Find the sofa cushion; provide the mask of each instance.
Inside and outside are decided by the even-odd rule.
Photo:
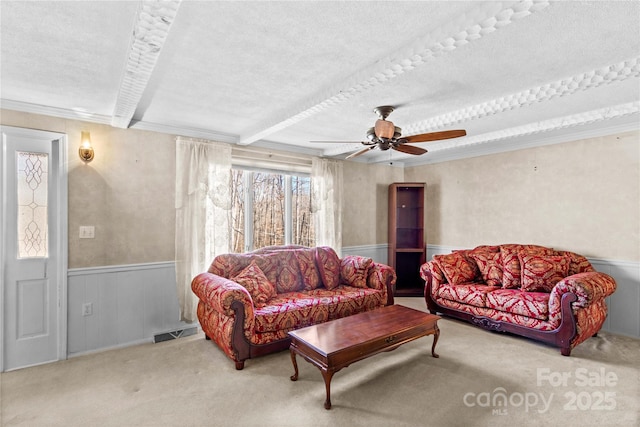
[[[325,287],[330,290],[338,286],[340,282],[340,260],[338,256],[332,248],[324,246],[316,247],[316,262],[320,276]]]
[[[550,292],[557,283],[566,277],[569,269],[570,259],[568,256],[562,256],[526,255],[520,252],[519,257],[522,272],[521,281],[521,290],[531,292]]]
[[[259,333],[283,330],[293,330],[329,320],[329,305],[308,297],[304,294],[299,292],[293,292],[280,294],[275,298],[270,301],[269,305],[261,307],[255,311],[255,322],[254,331]]]
[[[449,284],[454,285],[471,282],[475,280],[479,274],[478,268],[475,262],[467,256],[464,252],[458,251],[450,254],[442,255],[434,255],[433,260],[443,272]]]
[[[476,263],[481,274],[483,280],[487,285],[494,286],[501,286],[503,274],[502,261],[500,252],[495,252],[481,251],[479,252],[471,252],[469,255]]]
[[[322,284],[315,260],[315,249],[311,248],[307,249],[299,249],[294,252],[297,262],[304,290],[310,290],[318,288]]]
[[[536,245],[507,244],[500,246],[503,268],[503,272],[502,287],[508,289],[513,288],[517,288],[521,286],[521,272],[520,261],[518,256],[519,252],[523,252],[526,255],[532,254],[539,255],[554,255],[555,253],[554,249]]]
[[[340,286],[331,291],[321,288],[310,291],[296,292],[281,294],[270,300],[268,304],[255,311],[255,325],[254,329],[256,333],[277,332],[283,330],[288,331],[370,310],[383,305],[381,292],[371,289],[366,289],[347,286]]]
[[[447,283],[442,284],[437,290],[438,297],[478,307],[486,307],[486,294],[500,288],[493,286],[489,286],[483,283],[477,282],[470,282],[464,284],[454,285]]]
[[[342,284],[344,284],[360,288],[367,288],[367,281],[369,270],[374,261],[370,258],[359,256],[354,256],[346,256],[341,260],[340,279]]]
[[[491,292],[486,295],[486,307],[505,312],[535,318],[541,320],[547,320],[549,313],[549,294],[545,292],[526,292],[516,289],[498,289]]]
[[[243,286],[250,294],[256,307],[263,307],[267,301],[276,296],[276,291],[275,287],[268,279],[255,261],[251,261],[251,263],[237,275],[232,278],[233,281]]]

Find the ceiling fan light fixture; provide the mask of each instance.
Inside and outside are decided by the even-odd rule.
[[[427,153],[427,149],[411,145],[413,143],[426,142],[461,137],[466,135],[466,130],[457,130],[439,131],[402,137],[402,128],[396,126],[391,122],[386,120],[389,114],[394,111],[394,107],[390,106],[376,107],[373,111],[380,117],[376,122],[374,127],[369,128],[366,134],[367,141],[359,141],[359,143],[366,147],[349,155],[345,159],[350,159],[363,154],[371,150],[376,149],[382,151],[386,151],[390,149],[404,153],[414,155],[421,155]],[[357,141],[310,141],[313,142],[356,143]]]
[[[375,135],[379,138],[385,138],[389,139],[393,138],[396,131],[396,127],[392,122],[381,119],[378,119],[375,124]]]

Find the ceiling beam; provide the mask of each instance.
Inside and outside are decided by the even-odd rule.
[[[170,1],[142,1],[138,10],[134,25],[132,37],[111,121],[112,126],[120,128],[128,128],[149,81],[178,10],[181,0],[174,0]]]
[[[529,0],[513,2],[493,2],[481,3],[470,13],[460,17],[445,28],[440,28],[417,40],[406,47],[395,51],[389,56],[376,61],[374,65],[367,67],[328,89],[306,100],[289,111],[280,114],[242,134],[238,143],[243,145],[252,143],[290,126],[370,89],[393,79],[457,48],[479,39],[550,5],[546,0]]]

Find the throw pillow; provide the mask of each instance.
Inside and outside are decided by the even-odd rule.
[[[442,255],[434,255],[433,259],[444,274],[448,282],[452,285],[456,285],[474,281],[477,277],[479,273],[476,263],[468,258],[461,250],[450,254]]]
[[[341,260],[340,277],[341,283],[351,286],[361,288],[367,288],[367,282],[369,270],[373,263],[373,259],[360,256],[346,256]]]
[[[554,286],[560,281],[566,277],[569,270],[570,258],[566,256],[558,256],[528,255],[522,252],[519,257],[522,270],[521,287],[522,291],[535,292],[551,292]]]
[[[503,275],[501,256],[500,252],[487,252],[480,251],[476,252],[472,251],[469,256],[475,261],[478,268],[485,283],[490,286],[501,286]]]
[[[228,273],[223,277],[234,277],[254,261],[271,283],[276,284],[279,270],[278,253],[264,254],[251,253],[237,254],[229,254],[228,265],[229,263]]]
[[[321,281],[319,273],[316,267],[315,256],[315,249],[299,249],[294,252],[296,258],[299,266],[299,270],[302,277],[303,286],[305,290],[312,290],[317,288],[321,285]]]
[[[332,248],[324,246],[316,247],[316,262],[322,281],[327,289],[331,290],[337,287],[340,282],[340,260],[338,256]]]
[[[527,254],[536,255],[553,255],[556,253],[553,249],[541,246],[535,245],[508,244],[506,245],[501,245],[500,248],[503,270],[502,286],[507,289],[518,288],[521,286],[521,272],[520,261],[518,256],[519,252],[523,252]]]
[[[233,281],[243,286],[248,291],[252,298],[255,306],[258,308],[264,307],[268,300],[276,296],[276,291],[275,287],[267,278],[255,261],[251,261],[249,265],[236,276],[231,279]]]
[[[277,292],[280,293],[295,292],[303,289],[303,284],[300,275],[299,265],[294,251],[288,250],[284,250],[278,253],[279,261],[279,267],[276,285]]]

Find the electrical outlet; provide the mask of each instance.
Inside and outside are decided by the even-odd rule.
[[[79,229],[79,238],[83,239],[90,238],[95,238],[95,226],[80,226]]]
[[[88,316],[92,315],[93,311],[93,304],[91,303],[86,303],[82,305],[82,315],[84,316]]]

